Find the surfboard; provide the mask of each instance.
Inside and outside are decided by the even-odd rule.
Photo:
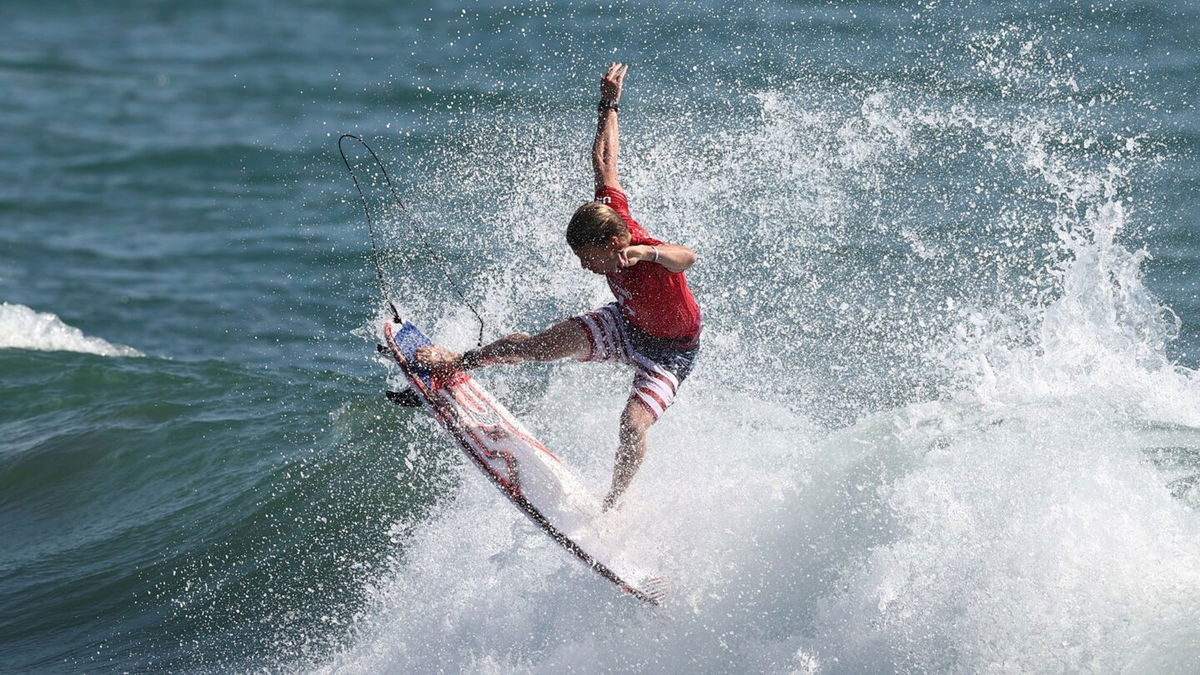
[[[401,368],[417,397],[467,456],[511,502],[560,545],[602,577],[638,599],[658,606],[669,596],[669,584],[630,558],[613,537],[595,524],[602,511],[599,504],[574,473],[481,386],[468,372],[433,373],[417,364],[414,351],[432,342],[411,323],[388,320],[382,327],[388,350]]]

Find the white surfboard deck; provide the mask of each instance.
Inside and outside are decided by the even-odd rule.
[[[414,350],[432,343],[412,323],[388,321],[382,327],[387,346],[421,400],[469,458],[489,477],[494,484],[543,531],[599,574],[638,599],[658,606],[670,595],[667,582],[629,558],[614,535],[596,526],[601,517],[601,506],[573,472],[536,438],[465,371],[434,375],[414,362]]]

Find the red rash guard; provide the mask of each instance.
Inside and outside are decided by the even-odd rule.
[[[687,283],[684,272],[675,273],[660,265],[647,260],[605,275],[625,319],[650,335],[679,342],[683,349],[697,344],[701,329],[701,312]],[[603,186],[596,191],[596,200],[613,208],[627,224],[631,237],[630,245],[664,245],[662,241],[655,239],[631,217],[625,192],[610,186]]]

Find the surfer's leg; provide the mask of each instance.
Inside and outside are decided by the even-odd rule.
[[[415,355],[418,361],[427,367],[440,370],[471,369],[491,365],[529,361],[550,361],[568,358],[584,359],[590,351],[590,343],[582,326],[575,319],[568,319],[532,336],[521,333],[512,334],[460,355],[444,348],[432,345],[417,349]]]
[[[590,343],[584,329],[577,320],[572,318],[560,322],[546,330],[531,336],[526,336],[522,339],[511,341],[506,347],[495,350],[496,354],[502,358],[506,356],[521,361],[553,361],[568,358],[582,359],[590,353]],[[481,354],[491,346],[480,349]]]
[[[641,464],[647,449],[647,432],[657,419],[651,410],[636,397],[630,397],[620,418],[619,440],[614,471],[610,490],[603,502],[603,509],[608,510],[614,505],[633,479]]]
[[[504,363],[515,363],[527,361],[552,361],[571,357],[579,358],[588,353],[590,346],[582,327],[571,318],[558,323],[546,330],[531,336],[524,334],[513,334],[465,354],[462,360],[466,367],[474,367]]]

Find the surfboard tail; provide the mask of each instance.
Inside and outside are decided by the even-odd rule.
[[[664,577],[658,576],[649,576],[639,580],[638,587],[639,591],[654,605],[663,605],[672,597],[674,590],[673,586],[669,580]]]

